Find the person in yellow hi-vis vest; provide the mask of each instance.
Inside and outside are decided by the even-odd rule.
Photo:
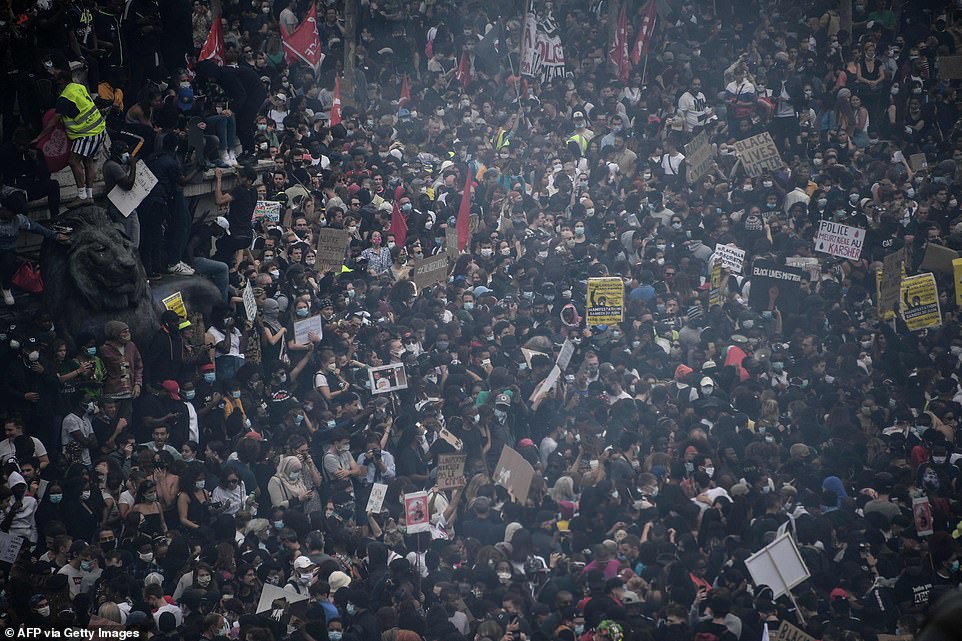
[[[56,104],[57,117],[51,119],[42,132],[32,141],[34,144],[62,121],[68,138],[71,142],[71,153],[68,163],[72,171],[77,187],[79,200],[93,199],[93,184],[95,179],[96,169],[95,159],[106,138],[104,116],[96,105],[86,86],[73,82],[70,71],[61,71],[54,76],[59,95]]]

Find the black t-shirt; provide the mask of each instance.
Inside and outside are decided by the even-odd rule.
[[[232,198],[229,209],[228,218],[232,235],[244,238],[252,238],[251,222],[257,198],[255,189],[236,186],[229,192]]]

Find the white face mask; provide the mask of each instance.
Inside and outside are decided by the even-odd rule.
[[[715,472],[715,468],[713,467],[705,467],[704,470],[706,474],[707,474],[709,478],[713,478],[713,476]]]

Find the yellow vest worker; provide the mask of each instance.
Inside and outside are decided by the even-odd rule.
[[[63,120],[69,140],[76,140],[81,138],[97,136],[105,131],[105,119],[102,113],[98,109],[85,86],[71,82],[64,89],[60,94],[60,98],[72,104],[76,111],[75,116],[68,113],[63,113]],[[68,112],[74,110],[67,108]],[[62,104],[58,106],[67,106]]]

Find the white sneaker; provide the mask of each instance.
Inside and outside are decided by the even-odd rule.
[[[94,198],[93,189],[94,188],[87,188],[86,191],[88,199],[92,199]]]
[[[87,192],[85,188],[78,188],[78,199],[83,200],[87,200]]]
[[[6,305],[11,306],[15,304],[15,300],[12,292],[8,289],[2,289],[2,294],[3,300]]]
[[[220,158],[221,162],[228,166],[233,166],[231,163],[231,158],[229,152],[226,150],[222,150],[220,153]]]
[[[193,272],[193,270],[182,263],[179,263],[169,266],[166,272],[172,274],[185,275],[191,275]]]
[[[187,271],[189,275],[194,275],[195,271],[193,268],[182,261],[181,261],[177,264]]]
[[[239,163],[234,152],[232,150],[228,152],[229,158],[229,164],[233,167],[235,167],[239,165]]]

